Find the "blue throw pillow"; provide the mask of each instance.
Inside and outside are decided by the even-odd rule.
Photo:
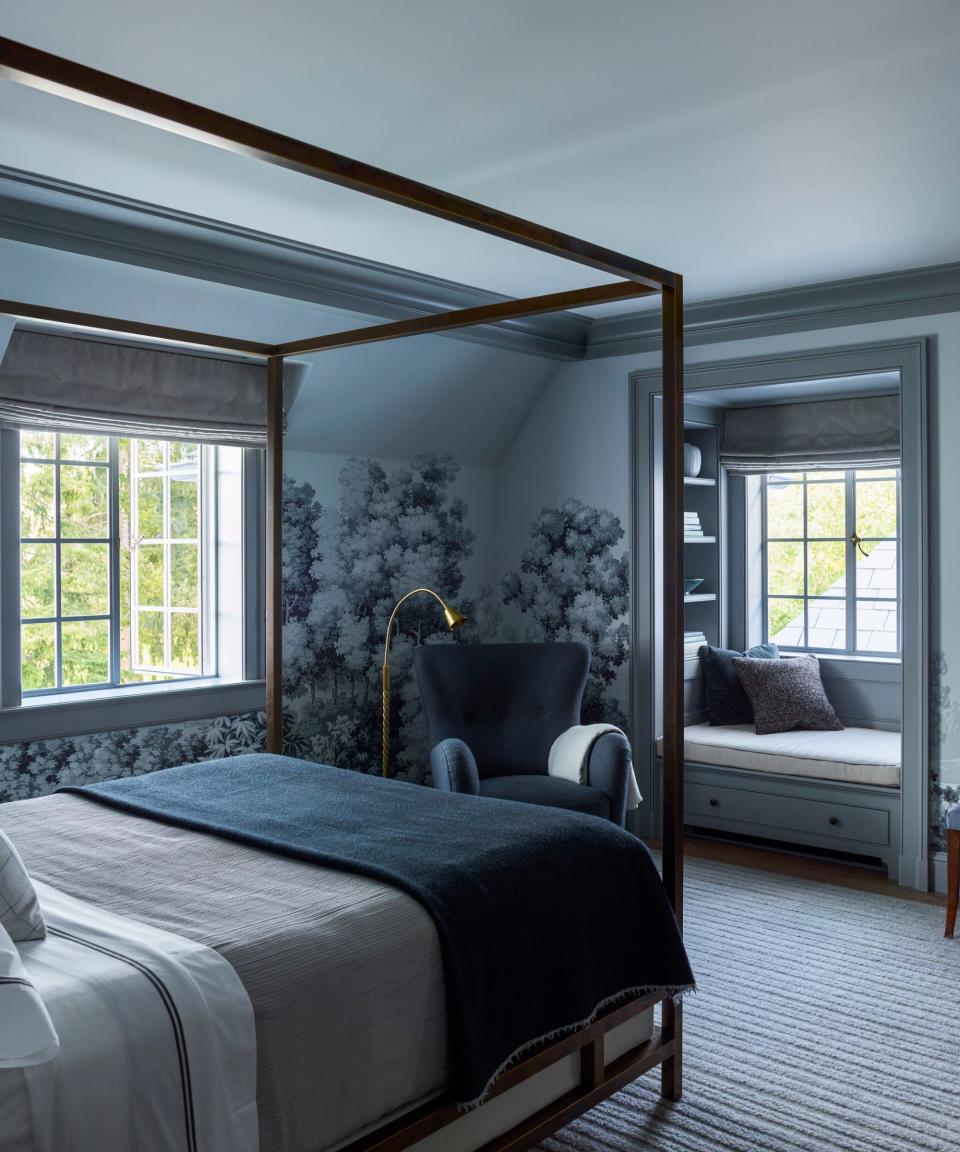
[[[708,646],[702,647],[699,652],[704,682],[707,708],[710,724],[716,726],[754,723],[754,712],[733,663],[734,659],[743,658],[779,660],[779,648],[772,643],[752,647],[744,652]]]

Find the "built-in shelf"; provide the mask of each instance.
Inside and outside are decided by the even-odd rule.
[[[690,477],[684,476],[684,485],[689,486],[716,486],[716,479],[705,477]]]
[[[715,593],[705,593],[701,594],[693,593],[684,595],[684,603],[695,603],[716,601],[717,597]]]
[[[716,542],[716,536],[710,536],[694,537],[684,536],[684,543],[689,544],[711,544]]]

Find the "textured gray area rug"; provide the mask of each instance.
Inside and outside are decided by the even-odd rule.
[[[685,1001],[685,1073],[683,1101],[671,1106],[658,1098],[659,1072],[650,1073],[543,1144],[551,1152],[654,1152],[956,1152],[960,1147],[957,1101],[960,1088],[960,940],[945,941],[941,908],[704,861],[687,860],[686,939],[700,991]]]

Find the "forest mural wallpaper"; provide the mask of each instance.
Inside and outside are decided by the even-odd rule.
[[[948,682],[949,664],[943,651],[934,651],[931,657],[929,680],[929,732],[931,749],[930,770],[930,851],[946,851],[945,815],[948,808],[960,800],[960,760],[942,758],[942,749],[950,736],[960,728],[960,707]]]
[[[615,680],[629,658],[629,574],[623,527],[616,515],[571,498],[558,507],[544,508],[530,527],[529,545],[513,566],[485,581],[470,581],[465,573],[476,548],[494,558],[495,541],[477,539],[467,502],[456,492],[460,466],[451,454],[426,453],[406,463],[388,464],[369,458],[348,458],[333,488],[320,492],[307,480],[285,476],[283,573],[284,739],[286,753],[369,773],[379,771],[380,694],[379,675],[386,622],[396,601],[411,588],[424,585],[440,590],[468,619],[456,636],[448,633],[433,600],[414,599],[401,611],[391,649],[393,760],[399,777],[422,783],[427,777],[430,750],[411,661],[417,644],[583,639],[594,654],[582,712],[587,723],[603,719],[627,728],[626,702],[616,697]],[[46,794],[59,786],[142,773],[180,763],[262,749],[266,729],[262,712],[175,725],[163,725],[0,747],[0,801]]]
[[[141,774],[183,763],[262,750],[265,736],[265,714],[245,713],[174,725],[160,725],[0,746],[0,801],[27,799],[49,793],[60,787]]]
[[[309,758],[362,771],[376,771],[379,762],[380,668],[387,619],[396,601],[414,586],[435,587],[468,618],[455,637],[447,632],[435,604],[427,598],[410,601],[401,611],[391,649],[393,761],[400,777],[422,783],[428,771],[429,749],[412,663],[415,648],[422,643],[474,643],[483,641],[584,639],[593,651],[593,665],[584,703],[584,718],[627,725],[624,706],[609,693],[618,667],[629,658],[629,629],[623,619],[629,600],[627,553],[614,551],[625,533],[616,516],[573,500],[543,512],[531,527],[531,544],[520,560],[520,572],[506,572],[497,584],[467,585],[464,568],[478,541],[469,523],[469,506],[454,491],[460,467],[452,455],[428,453],[389,468],[374,459],[351,458],[340,472],[337,491],[319,494],[309,482],[284,478],[284,693],[293,717],[291,730]],[[519,611],[519,625],[504,622],[504,608],[512,605]]]

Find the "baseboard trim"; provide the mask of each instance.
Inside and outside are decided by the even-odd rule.
[[[925,858],[901,855],[899,859],[899,886],[913,888],[923,893],[930,890],[929,860]]]
[[[929,882],[931,890],[944,895],[947,890],[947,857],[945,852],[936,852],[929,860]]]

